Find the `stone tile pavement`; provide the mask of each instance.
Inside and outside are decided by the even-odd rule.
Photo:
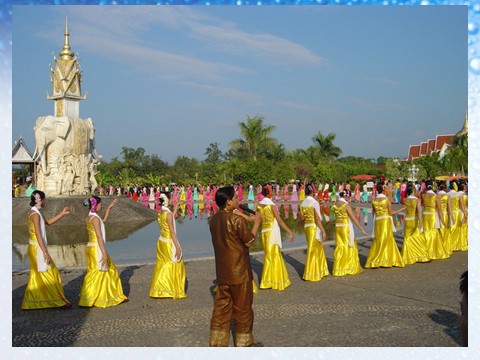
[[[458,286],[460,274],[467,269],[468,252],[456,252],[448,259],[410,265],[403,268],[377,269],[365,269],[362,275],[339,277],[329,276],[318,282],[306,282],[301,279],[305,258],[305,246],[283,251],[292,285],[284,291],[260,290],[254,299],[254,337],[269,347],[460,347],[457,323],[460,296]],[[134,265],[118,267],[129,302],[108,309],[78,308],[78,296],[84,276],[82,269],[60,270],[66,294],[74,306],[70,310],[54,309],[23,311],[19,308],[29,274],[12,274],[12,347],[41,346],[112,347],[203,347],[208,345],[209,325],[213,303],[211,290],[216,278],[213,259],[199,259],[186,262],[188,285],[187,289],[188,299],[177,300],[149,298],[148,293],[154,265]],[[258,283],[263,261],[263,253],[251,254],[255,278]],[[371,240],[359,240],[361,263],[365,263]],[[334,243],[326,242],[324,246],[331,270]]]

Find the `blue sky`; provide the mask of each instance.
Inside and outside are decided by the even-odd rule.
[[[131,6],[15,6],[13,10],[13,102],[12,139],[23,137],[33,153],[34,147],[33,127],[37,117],[53,113],[53,102],[46,99],[46,93],[51,93],[49,66],[63,46],[65,17],[69,19],[70,43],[73,51],[78,53],[83,73],[83,91],[89,95],[80,105],[80,116],[94,118],[97,150],[107,161],[120,154],[122,146],[145,148],[147,154],[156,154],[171,164],[179,154],[203,160],[206,146],[217,141],[225,152],[230,141],[240,136],[238,122],[245,121],[247,116],[263,115],[265,123],[277,126],[272,135],[289,150],[312,146],[312,136],[318,132],[336,134],[335,144],[343,150],[343,156],[351,155],[372,158],[383,156],[406,158],[409,144],[417,144],[440,134],[456,133],[462,127],[468,99],[467,66],[467,8],[454,6],[362,7],[327,7],[281,6],[277,7]]]
[[[274,18],[276,7],[188,8],[218,19],[207,23],[215,25],[223,20],[232,22],[240,34],[270,34],[299,45],[325,61],[317,65],[306,62],[274,62],[275,56],[266,52],[275,43],[272,38],[259,45],[260,49],[243,48],[238,44],[228,49],[225,44],[197,31],[207,28],[176,23],[174,15],[169,15],[171,28],[160,26],[161,15],[153,16],[156,11],[172,11],[171,7],[149,8],[137,26],[132,5],[125,8],[133,16],[123,23],[125,35],[118,34],[118,27],[107,26],[114,16],[80,18],[80,8],[34,6],[26,15],[20,7],[14,6],[14,47],[11,42],[12,22],[8,2],[0,2],[0,127],[2,134],[0,161],[7,168],[11,140],[23,135],[33,152],[33,124],[38,116],[53,113],[53,104],[45,99],[45,92],[50,90],[48,64],[53,62],[51,52],[59,53],[63,43],[63,24],[65,16],[69,15],[72,48],[80,54],[84,75],[84,88],[90,96],[81,106],[81,116],[93,118],[97,129],[97,149],[107,158],[118,155],[122,146],[142,146],[150,153],[157,153],[165,160],[172,161],[178,153],[201,158],[208,143],[218,141],[225,150],[228,141],[239,135],[235,123],[258,113],[264,115],[266,122],[278,126],[274,135],[288,148],[309,146],[311,135],[319,130],[323,133],[334,132],[345,154],[407,156],[404,147],[440,133],[457,131],[466,109],[467,69],[470,113],[469,159],[471,188],[479,189],[478,170],[480,166],[479,132],[480,88],[480,5],[477,0],[385,0],[384,4],[469,4],[468,29],[465,9],[447,6],[342,7],[296,8]],[[321,354],[371,360],[373,353],[401,358],[402,349],[355,349],[323,348]],[[479,349],[474,343],[471,347],[442,349],[441,355],[434,349],[407,349],[412,358],[473,356]],[[472,190],[470,196],[470,239],[477,239],[480,235],[479,211],[480,193]],[[173,53],[198,60],[177,71],[167,65],[156,52]],[[0,275],[11,276],[10,242],[3,242]],[[282,358],[315,355],[307,349],[284,348],[269,351]],[[478,262],[470,262],[470,292],[475,295],[479,292]],[[148,48],[128,60],[118,49],[132,45]],[[217,80],[202,78],[195,71],[207,73],[209,61],[216,61]],[[379,4],[381,0],[329,0],[321,3]],[[9,179],[4,171],[6,188],[0,195],[3,203],[10,203]],[[212,86],[201,91],[182,87],[181,81]],[[214,89],[226,97],[229,89],[238,90],[237,101],[219,98]],[[479,243],[472,240],[469,252],[472,258],[480,258]],[[111,349],[121,357],[127,354],[138,355],[138,349]],[[239,95],[246,93],[259,97],[259,105],[249,103]],[[12,306],[9,291],[3,291],[0,303],[7,307]],[[470,318],[470,329],[479,329],[480,320],[476,312]],[[11,224],[11,211],[2,211],[0,215],[2,223]],[[7,326],[1,333],[8,350],[11,334]],[[251,71],[238,74],[219,64],[235,66]],[[195,115],[180,116],[180,111],[186,111],[197,104]],[[350,120],[332,115],[343,111],[355,119]],[[149,131],[138,129],[139,119],[149,125]],[[11,312],[2,312],[2,321],[11,322]],[[18,349],[13,356],[26,358],[25,350]],[[472,296],[471,306],[478,309],[478,297]],[[94,48],[95,40],[113,38]],[[5,238],[11,238],[11,227],[5,226]],[[228,51],[238,50],[242,55],[229,55]],[[72,354],[85,354],[85,349],[80,349]],[[150,15],[157,20],[154,26],[149,19]],[[432,13],[415,16],[416,11]],[[240,358],[237,353],[229,353],[232,358]],[[215,35],[226,35],[224,28]],[[15,55],[12,72],[11,53]],[[146,35],[150,32],[156,35],[153,39]],[[286,101],[282,108],[276,101]],[[184,15],[183,20],[195,18]],[[91,4],[95,0],[81,0]],[[359,144],[359,138],[368,140]]]

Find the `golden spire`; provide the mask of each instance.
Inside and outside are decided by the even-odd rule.
[[[65,36],[63,49],[59,54],[62,60],[69,60],[73,58],[74,53],[70,51],[69,39],[68,24],[68,17],[66,17],[65,29],[64,38]]]

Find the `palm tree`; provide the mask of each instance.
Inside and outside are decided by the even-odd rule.
[[[269,152],[269,158],[276,162],[282,161],[286,156],[286,152],[285,147],[283,144],[277,144],[272,147]]]
[[[257,156],[267,151],[277,144],[277,140],[269,136],[276,127],[272,125],[264,125],[262,116],[251,117],[247,115],[247,122],[239,122],[240,132],[242,137],[231,141],[229,145],[231,149],[237,156],[244,157],[251,157],[256,161]]]
[[[124,168],[118,173],[117,177],[121,184],[125,185],[130,184],[134,182],[137,176],[137,175],[133,169],[129,168]]]
[[[95,177],[99,186],[102,187],[106,187],[110,184],[111,184],[115,183],[115,179],[110,173],[106,172],[99,171]]]
[[[468,134],[464,134],[454,138],[452,145],[447,151],[443,159],[443,163],[447,170],[453,172],[460,173],[461,175],[465,175],[465,171],[468,170]]]
[[[155,175],[151,173],[147,173],[144,177],[143,175],[143,183],[146,183],[152,185],[157,185],[161,183],[161,176],[159,175]]]
[[[236,159],[234,158],[227,161],[223,161],[219,166],[218,168],[220,172],[223,172],[223,175],[221,179],[225,184],[236,181],[236,176],[238,173],[240,162]]]
[[[311,165],[316,166],[322,156],[321,154],[318,146],[311,146],[306,149],[302,149],[300,150],[302,155],[304,159],[308,161]]]
[[[314,143],[318,146],[319,150],[320,156],[329,161],[335,160],[337,158],[342,154],[342,150],[338,147],[333,144],[333,142],[336,138],[336,134],[331,133],[325,136],[319,131],[312,139]]]

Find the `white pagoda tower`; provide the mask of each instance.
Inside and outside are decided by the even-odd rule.
[[[54,56],[55,64],[51,71],[52,95],[47,95],[47,99],[54,101],[54,115],[48,115],[37,118],[34,129],[36,145],[34,155],[34,159],[39,162],[37,169],[37,187],[49,196],[81,195],[93,193],[97,186],[95,176],[101,157],[96,152],[94,142],[94,127],[92,118],[81,119],[79,108],[80,100],[86,100],[86,95],[82,95],[81,87],[82,77],[78,61],[70,47],[68,25],[68,19],[66,19],[63,50],[59,52],[60,59]]]

